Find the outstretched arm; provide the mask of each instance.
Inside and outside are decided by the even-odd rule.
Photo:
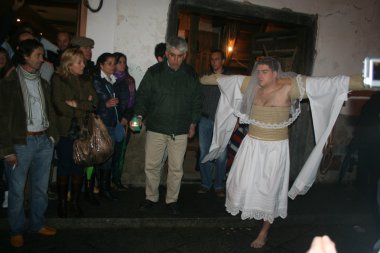
[[[205,75],[200,78],[200,80],[201,84],[206,85],[218,85],[217,79],[224,76],[223,74],[213,74],[209,75]],[[246,90],[249,84],[251,77],[252,76],[246,76],[244,79],[240,89],[243,94]]]
[[[215,85],[219,84],[217,82],[217,78],[221,77],[222,76],[224,75],[220,74],[212,74],[210,75],[205,75],[200,78],[200,83],[204,85]]]
[[[348,90],[350,91],[367,90],[373,90],[373,89],[365,87],[363,83],[363,77],[360,75],[349,76],[349,86]],[[298,85],[295,77],[291,79],[292,84],[291,97],[292,98],[299,98],[300,94],[298,87]],[[313,78],[313,77],[303,76],[301,76],[301,81],[300,85],[304,87],[306,90],[306,80],[309,78]],[[303,99],[307,99],[307,94],[305,91],[303,98]],[[315,77],[316,78],[321,78],[319,77]],[[328,78],[330,77],[325,77]]]
[[[360,75],[356,75],[354,76],[350,76],[349,86],[349,90],[351,91],[360,90],[370,90],[370,88],[365,87],[363,81],[363,77]]]

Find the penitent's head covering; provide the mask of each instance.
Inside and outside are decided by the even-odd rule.
[[[240,123],[253,124],[257,125],[255,120],[250,119],[251,111],[253,106],[256,88],[258,82],[257,67],[260,65],[267,65],[272,70],[277,72],[277,78],[280,79],[284,78],[295,77],[297,73],[291,72],[282,72],[281,65],[279,61],[272,57],[263,57],[255,63],[254,67],[252,71],[250,82],[243,96],[240,112]],[[297,98],[296,100],[292,101],[291,108],[290,112],[292,116],[289,122],[284,122],[284,124],[277,124],[276,126],[270,126],[269,124],[267,128],[281,128],[293,122],[300,112],[300,102]],[[260,125],[259,121],[259,127],[265,127],[264,125]]]

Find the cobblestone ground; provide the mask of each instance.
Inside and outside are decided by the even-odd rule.
[[[265,252],[287,253],[296,252],[306,252],[313,237],[317,235],[328,234],[336,243],[338,252],[345,253],[362,253],[371,252],[372,246],[377,239],[374,226],[348,225],[308,225],[278,226],[274,225],[267,244],[263,249],[255,250],[250,248],[249,244],[258,232],[258,226],[251,228],[157,228],[123,229],[70,229],[60,230],[56,237],[46,238],[30,234],[25,236],[25,246],[19,249],[11,249],[6,230],[0,230],[0,252],[4,253],[13,252],[44,253],[59,252],[104,253],[108,252],[117,253],[138,253],[142,252],[161,253],[190,253],[194,252],[201,253],[227,252],[225,253]]]
[[[257,236],[261,222],[243,221],[237,216],[232,216],[225,211],[224,200],[216,197],[214,192],[203,195],[195,193],[199,185],[184,185],[181,189],[180,206],[183,212],[179,216],[174,216],[168,211],[163,198],[156,208],[146,213],[141,213],[138,208],[139,204],[144,198],[144,188],[131,188],[126,191],[118,192],[119,201],[111,202],[101,199],[100,207],[94,207],[82,202],[86,217],[81,219],[58,219],[56,212],[56,201],[51,200],[46,215],[48,225],[58,228],[58,234],[50,239],[30,234],[25,235],[25,246],[19,249],[12,249],[9,243],[8,227],[6,217],[6,209],[0,209],[0,253],[20,252],[25,253],[137,253],[145,252],[150,253],[228,253],[264,252],[285,253],[299,253],[306,252],[314,236],[327,234],[335,241],[339,253],[372,253],[372,247],[380,236],[380,221],[375,226],[374,212],[365,196],[357,192],[351,185],[314,185],[307,195],[298,197],[293,201],[289,201],[288,217],[284,220],[280,219],[276,220],[270,232],[267,244],[263,249],[257,250],[249,248],[250,242]]]

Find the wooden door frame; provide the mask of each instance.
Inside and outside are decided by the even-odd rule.
[[[77,32],[76,35],[79,36],[86,36],[87,18],[87,8],[84,4],[84,1],[80,1],[82,2],[79,4],[77,28]]]

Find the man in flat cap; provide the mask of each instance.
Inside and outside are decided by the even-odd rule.
[[[71,46],[74,47],[78,48],[83,52],[86,61],[85,64],[86,65],[84,70],[83,75],[92,79],[93,76],[95,72],[95,65],[93,61],[91,61],[92,55],[92,49],[94,46],[94,40],[90,38],[84,37],[74,37],[71,41]]]

